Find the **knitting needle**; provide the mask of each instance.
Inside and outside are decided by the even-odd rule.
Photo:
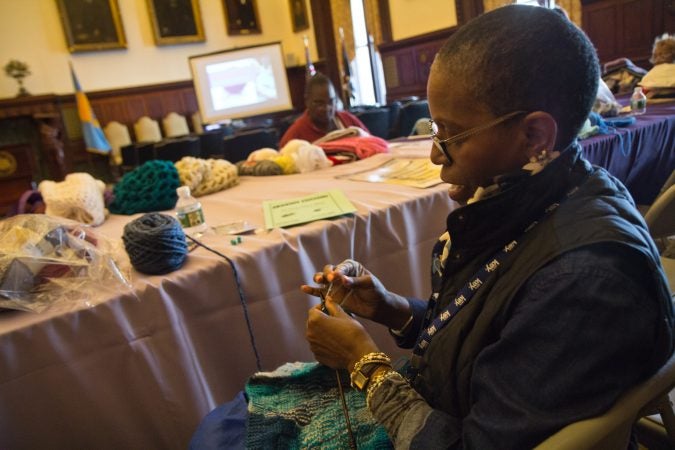
[[[350,449],[356,450],[356,442],[352,430],[348,407],[346,402],[339,370],[336,369],[335,371],[339,395],[341,402],[348,432]],[[325,292],[322,290],[320,291],[321,305],[321,311],[328,315],[329,313],[326,307],[326,298],[330,293],[334,284],[330,282]]]

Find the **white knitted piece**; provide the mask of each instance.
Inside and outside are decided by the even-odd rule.
[[[283,155],[291,155],[295,160],[295,164],[297,169],[300,173],[304,173],[332,166],[332,162],[327,157],[325,153],[321,147],[311,144],[307,141],[297,139],[293,139],[286,144],[279,152]]]
[[[274,158],[279,156],[279,152],[277,150],[269,148],[261,148],[263,149],[256,150],[250,153],[248,157],[247,156],[247,161],[251,162],[255,162],[274,159]]]
[[[239,180],[237,167],[229,161],[222,159],[203,159],[191,157],[185,157],[175,163],[181,183],[189,187],[193,196],[200,196],[216,192],[238,184]]]
[[[103,193],[105,189],[105,185],[101,180],[97,180],[87,173],[73,173],[66,175],[64,182],[56,182],[47,180],[40,183],[38,187],[46,206],[45,214],[75,220],[87,224],[97,226],[103,223],[107,214],[104,204]]]

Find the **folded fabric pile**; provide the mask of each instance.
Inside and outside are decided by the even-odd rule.
[[[644,76],[640,82],[640,85],[644,88],[646,96],[649,98],[662,98],[675,97],[675,64],[669,63],[664,63],[655,66]]]
[[[324,151],[328,155],[329,159],[334,155],[350,155],[358,159],[364,159],[379,153],[389,153],[387,141],[381,138],[374,136],[362,136],[358,137],[349,137],[318,144]]]
[[[635,88],[647,71],[637,66],[630,60],[626,58],[620,58],[609,62],[604,65],[602,73],[602,78],[613,94],[629,93]]]
[[[61,217],[96,226],[104,223],[107,212],[104,205],[104,196],[105,184],[101,181],[94,178],[89,173],[72,173],[67,175],[63,182],[43,181],[39,184],[38,189],[46,205],[46,214]]]
[[[175,206],[177,199],[176,189],[180,186],[180,182],[177,169],[171,161],[157,160],[151,160],[126,174],[114,188],[114,200],[110,205],[110,211],[117,214],[129,215],[142,212],[149,212],[167,210],[171,209]]]
[[[334,370],[316,363],[287,363],[273,372],[258,373],[251,377],[246,385],[245,391],[249,400],[246,444],[246,448],[306,448],[339,449],[349,448],[349,435],[343,410]],[[363,394],[350,388],[348,375],[345,371],[341,376],[344,395],[357,448],[370,449],[388,449],[393,448],[384,428],[376,423],[365,403],[365,398]]]
[[[185,157],[175,163],[181,184],[190,187],[191,194],[195,196],[200,196],[220,191],[238,184],[239,180],[237,167],[229,161],[222,159],[205,159],[190,157]]]

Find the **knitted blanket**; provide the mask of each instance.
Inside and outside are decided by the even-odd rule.
[[[245,390],[249,399],[246,447],[252,449],[266,448],[301,449],[313,448],[330,449],[349,449],[349,436],[337,385],[335,370],[316,363],[287,363],[274,371],[257,373],[248,380]],[[376,423],[366,406],[364,395],[350,387],[348,374],[344,370],[341,374],[342,385],[349,411],[351,427],[356,440],[357,448],[370,449],[389,449],[393,448],[384,428]]]

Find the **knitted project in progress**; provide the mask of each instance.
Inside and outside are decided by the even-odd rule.
[[[222,159],[205,159],[190,157],[185,157],[175,163],[181,184],[189,187],[193,196],[200,196],[220,191],[238,184],[239,180],[237,167],[229,161]]]
[[[89,173],[72,173],[65,176],[64,182],[42,181],[39,185],[39,190],[46,205],[46,214],[74,220],[83,223],[98,226],[104,222],[107,212],[104,206],[104,199],[103,194],[105,187],[103,182],[94,178]]]
[[[177,200],[176,190],[180,185],[178,173],[172,161],[156,160],[151,160],[125,175],[119,183],[114,188],[115,199],[110,206],[110,211],[117,214],[129,215],[141,212],[148,212],[173,209]]]
[[[317,363],[286,363],[274,371],[257,373],[248,380],[245,390],[249,400],[246,444],[246,448],[272,448],[295,449],[315,448],[328,449],[349,449],[349,436],[337,385],[335,371]],[[355,437],[357,448],[378,449],[389,449],[393,448],[384,428],[376,423],[366,406],[364,394],[351,389],[348,374],[341,371],[341,378],[353,433]]]

